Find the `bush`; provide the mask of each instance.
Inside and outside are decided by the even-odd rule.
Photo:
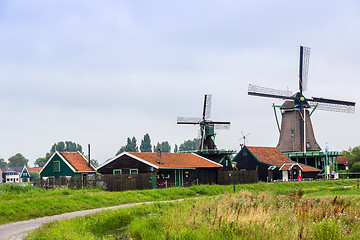
[[[358,172],[359,174],[360,170],[360,162],[356,162],[352,164],[350,168],[350,171],[353,172]]]
[[[321,221],[322,222],[316,223],[315,222],[312,226],[312,234],[314,239],[317,240],[325,240],[323,239],[331,240],[335,240],[342,239],[343,235],[341,231],[341,224],[335,219],[330,219],[326,218]]]

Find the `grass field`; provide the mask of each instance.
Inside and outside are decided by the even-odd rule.
[[[104,211],[100,213],[88,216],[54,222],[43,226],[29,235],[29,239],[166,239],[324,239],[360,239],[360,190],[356,189],[356,180],[340,180],[338,181],[323,181],[288,183],[277,183],[269,184],[265,183],[241,185],[237,185],[237,192],[232,194],[232,186],[205,185],[188,188],[175,188],[163,190],[179,195],[178,191],[188,191],[187,197],[199,197],[176,203],[158,203],[111,211]],[[150,190],[154,197],[158,195],[162,190]],[[142,191],[123,192],[140,195]]]
[[[13,184],[2,184],[0,187],[0,224],[59,214],[80,210],[119,205],[129,203],[150,201],[167,200],[203,196],[211,196],[233,191],[233,186],[207,185],[193,186],[189,188],[175,188],[137,191],[115,192],[107,192],[97,189],[75,190],[64,188],[58,188],[47,190],[31,186],[21,186]],[[253,192],[269,191],[274,194],[287,194],[301,187],[306,194],[318,193],[332,191],[334,195],[336,191],[342,191],[337,187],[342,186],[355,186],[356,180],[339,180],[337,181],[326,181],[301,182],[293,184],[282,183],[270,184],[265,183],[237,185],[237,191],[246,190]]]

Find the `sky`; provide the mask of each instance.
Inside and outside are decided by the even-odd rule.
[[[299,45],[311,47],[307,97],[323,97],[360,103],[359,91],[360,87],[360,2],[356,0],[340,1],[330,0],[308,1],[211,0],[185,1],[57,0],[32,0],[28,1],[2,0],[0,4],[0,157],[6,160],[17,153],[23,154],[32,166],[37,158],[44,157],[54,143],[62,141],[71,141],[81,144],[86,152],[87,144],[91,144],[91,156],[100,163],[114,156],[121,146],[125,145],[127,137],[136,137],[139,146],[144,134],[149,133],[153,146],[158,142],[167,141],[173,146],[198,136],[198,126],[176,125],[176,117],[201,117],[204,94],[212,94],[211,120],[232,122],[230,130],[217,130],[216,143],[218,148],[238,151],[243,140],[241,132],[248,134],[246,144],[253,146],[276,146],[279,136],[273,111],[272,104],[282,104],[280,100],[248,96],[247,91],[249,84],[296,92],[298,88]],[[356,105],[356,114],[315,111],[311,118],[317,141],[323,149],[328,145],[330,150],[341,151],[360,145],[360,116]]]

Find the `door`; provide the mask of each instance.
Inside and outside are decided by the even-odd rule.
[[[88,175],[87,174],[83,174],[82,177],[82,184],[83,188],[87,187],[87,177]]]
[[[179,169],[180,170],[175,170],[175,186],[183,186],[183,170]]]
[[[152,188],[155,189],[156,189],[156,174],[152,174]]]

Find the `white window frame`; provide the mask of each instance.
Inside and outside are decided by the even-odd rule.
[[[122,174],[122,170],[120,169],[114,169],[113,171],[113,175],[121,175]]]
[[[53,172],[60,172],[60,161],[54,161],[53,163]],[[55,171],[55,166],[54,165],[57,164],[59,165],[58,171]]]

